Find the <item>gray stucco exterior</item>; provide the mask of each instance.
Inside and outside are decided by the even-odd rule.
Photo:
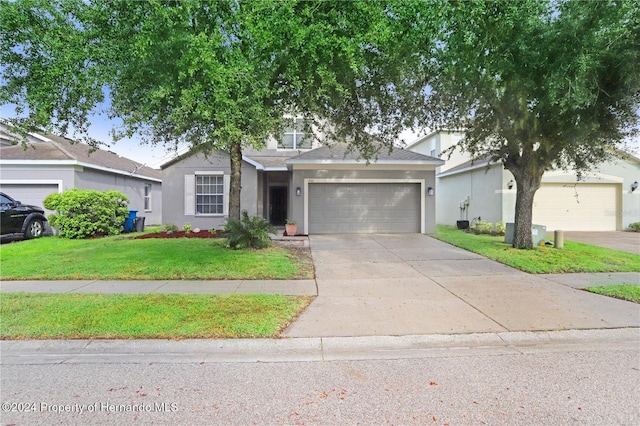
[[[218,152],[206,156],[201,153],[180,157],[164,165],[162,169],[163,191],[163,213],[162,224],[174,224],[180,228],[187,222],[194,228],[207,229],[220,229],[226,221],[228,215],[223,214],[214,214],[204,215],[189,211],[187,204],[191,202],[186,195],[189,191],[186,186],[190,180],[184,176],[195,176],[199,174],[219,173],[228,181],[230,174],[230,160],[228,154]],[[255,166],[243,161],[241,173],[241,209],[246,210],[250,216],[258,215],[258,207],[262,198],[262,187],[259,183],[258,171]],[[228,184],[224,193],[224,204],[228,207]]]
[[[435,231],[435,168],[445,162],[439,159],[398,149],[390,153],[384,153],[369,163],[348,152],[342,147],[329,151],[326,146],[301,153],[290,152],[284,155],[273,148],[251,153],[243,158],[242,175],[241,209],[248,211],[249,215],[260,215],[276,225],[283,225],[285,219],[297,221],[298,233],[309,233],[309,187],[316,184],[345,184],[380,185],[390,183],[402,191],[402,185],[412,185],[412,196],[419,204],[419,215],[414,226],[396,229],[413,229],[405,232],[416,232],[431,233]],[[227,213],[208,215],[197,214],[192,207],[196,203],[192,196],[193,176],[212,174],[224,176],[227,183],[230,175],[229,156],[225,153],[218,152],[207,157],[200,153],[187,153],[172,160],[163,165],[163,224],[174,224],[179,227],[186,223],[202,229],[221,228],[226,221]],[[377,220],[393,221],[394,213],[389,205],[376,212]],[[375,232],[379,227],[361,227],[351,232]],[[225,187],[224,203],[228,205],[228,183]],[[383,227],[390,232],[395,227]],[[364,202],[361,207],[366,210],[368,206]]]

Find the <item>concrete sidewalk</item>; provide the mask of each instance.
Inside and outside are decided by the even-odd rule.
[[[159,293],[204,294],[278,294],[297,296],[313,296],[317,295],[317,288],[315,280],[200,280],[196,281],[184,280],[139,280],[117,281],[83,280],[62,280],[58,281],[6,281],[0,282],[0,292],[34,292],[57,293],[104,293],[109,294],[126,293],[130,294]]]

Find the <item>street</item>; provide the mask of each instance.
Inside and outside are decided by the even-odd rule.
[[[558,424],[595,425],[640,425],[640,354],[636,341],[608,345],[570,344],[552,344],[533,350],[514,350],[510,347],[460,347],[395,359],[340,359],[329,361],[292,360],[257,362],[219,361],[193,362],[189,359],[160,357],[156,363],[152,356],[135,358],[107,356],[67,364],[32,361],[2,363],[1,370],[2,425],[74,424],[81,425],[123,424],[260,425],[284,424],[331,425],[363,424],[506,425]]]

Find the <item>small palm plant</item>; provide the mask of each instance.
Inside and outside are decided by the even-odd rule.
[[[227,239],[227,246],[232,249],[251,248],[259,249],[267,247],[271,244],[269,237],[269,233],[277,233],[276,229],[262,217],[256,216],[249,217],[248,212],[243,209],[241,220],[228,220],[225,225],[223,230],[223,234]]]

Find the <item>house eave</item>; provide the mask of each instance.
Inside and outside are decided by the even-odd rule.
[[[7,166],[58,166],[78,167],[96,170],[144,180],[162,183],[161,179],[146,176],[135,173],[125,171],[96,165],[75,160],[0,160],[0,165]]]

